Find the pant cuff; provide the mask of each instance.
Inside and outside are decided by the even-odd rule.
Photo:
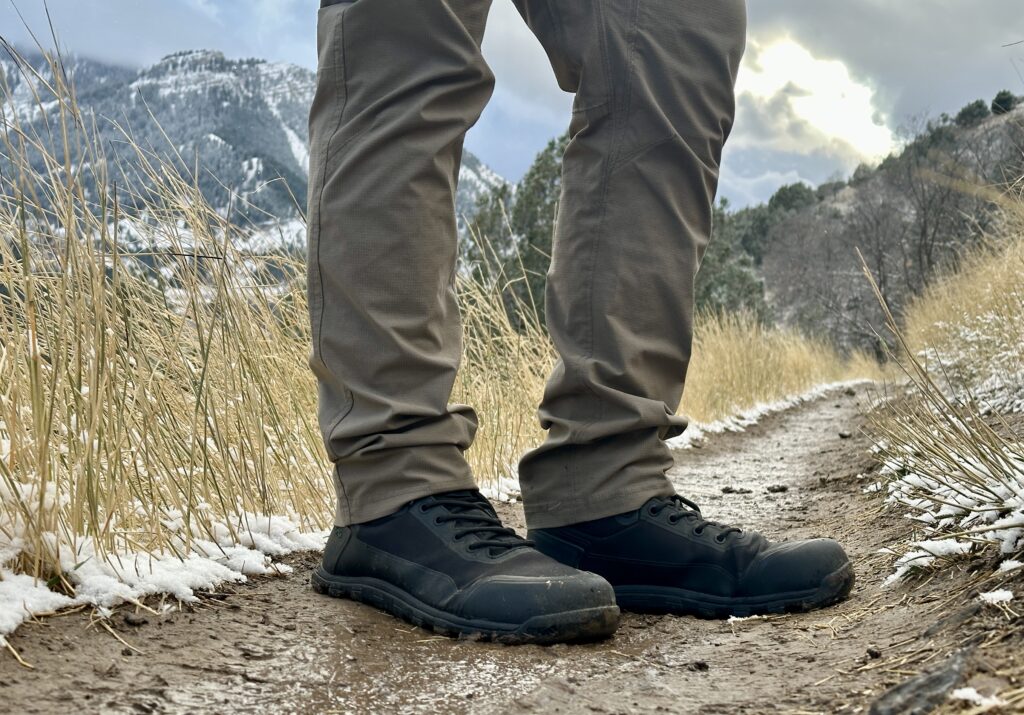
[[[637,510],[651,498],[672,496],[676,492],[667,477],[661,485],[653,485],[649,488],[604,496],[599,499],[577,499],[573,502],[565,501],[550,501],[540,504],[524,503],[528,529],[540,529],[560,527],[603,518]]]
[[[341,527],[368,522],[390,515],[400,510],[405,504],[425,497],[458,490],[472,490],[478,488],[472,477],[462,477],[455,479],[427,484],[405,491],[395,493],[389,492],[387,498],[370,499],[359,503],[347,502],[347,509],[339,498],[339,507],[336,513],[335,526]]]

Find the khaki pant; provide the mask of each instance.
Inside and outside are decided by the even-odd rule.
[[[551,527],[622,513],[673,490],[664,473],[674,463],[663,439],[680,434],[687,424],[676,414],[690,357],[695,274],[709,237],[721,154],[734,114],[734,81],[746,37],[744,0],[514,0],[521,14],[543,45],[561,88],[575,95],[546,300],[547,324],[560,357],[538,412],[548,439],[521,460],[520,477],[529,527]],[[479,50],[491,0],[357,0],[320,9],[318,86],[311,112],[311,173],[309,189],[309,295],[313,340],[311,365],[319,381],[320,423],[335,470],[339,526],[389,515],[411,499],[475,485],[464,456],[478,424],[470,406],[448,404],[461,353],[461,330],[454,286],[457,252],[454,198],[464,136],[492,95],[493,77]]]

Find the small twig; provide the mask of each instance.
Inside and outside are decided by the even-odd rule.
[[[23,667],[34,670],[34,666],[25,661],[14,647],[5,639],[0,639],[3,640],[4,645],[14,657],[19,664]]]
[[[131,645],[117,634],[105,620],[100,620],[99,622],[101,626],[105,628],[112,636],[126,647],[139,654],[144,654],[144,652],[136,647]]]

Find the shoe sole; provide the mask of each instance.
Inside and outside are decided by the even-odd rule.
[[[855,574],[851,563],[847,562],[844,566],[827,576],[816,589],[752,598],[740,598],[718,597],[677,588],[649,586],[620,586],[615,588],[616,600],[622,610],[652,613],[684,614],[713,619],[794,612],[804,612],[833,605],[845,599],[851,592],[855,582]]]
[[[479,620],[465,619],[425,604],[409,594],[383,581],[369,578],[350,578],[331,575],[318,566],[311,576],[312,587],[316,592],[338,598],[343,598],[370,605],[422,628],[448,637],[511,644],[547,644],[601,640],[612,635],[618,626],[620,610],[617,606],[596,607],[535,616],[520,624],[510,624]]]

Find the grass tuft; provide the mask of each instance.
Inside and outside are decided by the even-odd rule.
[[[950,563],[962,557],[993,553],[1010,569],[1024,549],[1024,450],[1019,413],[1024,411],[1022,347],[1024,340],[1024,232],[1024,210],[1018,208],[1008,213],[1001,235],[990,246],[966,258],[957,272],[940,279],[909,307],[903,330],[888,313],[889,328],[897,338],[898,350],[894,355],[910,382],[909,394],[891,401],[873,416],[876,450],[887,483],[888,501],[906,512],[917,525],[916,540],[898,560],[895,577]]]

